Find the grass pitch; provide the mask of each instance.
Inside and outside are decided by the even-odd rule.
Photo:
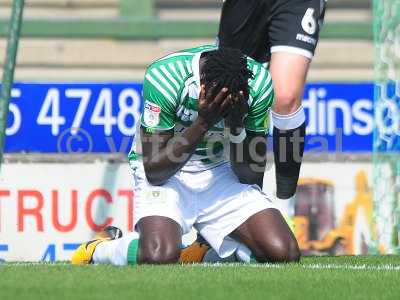
[[[144,300],[149,299],[172,300],[189,299],[244,299],[248,300],[259,299],[386,299],[400,299],[400,256],[386,256],[384,257],[321,257],[303,258],[301,264],[275,265],[264,265],[260,264],[248,265],[231,264],[227,265],[153,266],[125,267],[99,266],[74,266],[67,264],[0,264],[0,299],[105,299],[109,300],[130,299]]]

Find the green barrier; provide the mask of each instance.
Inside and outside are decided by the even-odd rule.
[[[121,16],[150,17],[154,15],[154,1],[152,0],[145,0],[147,1],[139,0],[119,0],[119,8],[120,14]]]
[[[134,19],[121,17],[114,19],[79,19],[75,20],[65,19],[58,20],[42,19],[25,19],[23,23],[22,32],[22,37],[41,38],[109,38],[122,39],[147,40],[169,38],[183,39],[188,38],[216,38],[218,27],[218,22],[202,21],[178,21],[162,20],[155,18]],[[325,24],[321,34],[321,38],[330,39],[365,39],[372,40],[372,25],[367,22],[350,23],[346,22],[341,22],[335,23],[331,22]],[[9,25],[7,20],[0,20],[0,36],[5,38]]]

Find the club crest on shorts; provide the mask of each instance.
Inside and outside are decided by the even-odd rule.
[[[161,108],[157,105],[148,101],[145,101],[144,107],[143,118],[144,124],[150,127],[154,127],[158,126],[160,122],[160,118]]]
[[[165,191],[161,190],[158,188],[151,188],[153,189],[149,189],[146,193],[146,197],[149,202],[153,205],[155,205],[165,203],[166,199],[166,195]]]

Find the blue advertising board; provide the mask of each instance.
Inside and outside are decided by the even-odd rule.
[[[8,123],[6,143],[6,152],[21,152],[70,153],[129,151],[131,139],[135,132],[136,123],[140,116],[141,104],[142,84],[134,83],[70,83],[66,84],[52,83],[16,83],[13,88]]]
[[[140,117],[141,105],[142,83],[25,83],[21,82],[14,85],[8,123],[6,143],[6,152],[75,153],[129,151],[131,141],[135,132],[136,124]],[[306,149],[310,151],[372,151],[373,117],[373,93],[374,85],[370,83],[318,83],[306,85],[303,102],[306,112],[308,125],[307,130]]]
[[[306,150],[312,151],[359,152],[372,151],[374,123],[373,101],[374,97],[374,83],[318,83],[316,84],[308,84],[305,89],[303,104],[306,111],[307,129]]]

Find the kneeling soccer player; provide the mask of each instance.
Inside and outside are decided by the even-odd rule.
[[[237,257],[242,261],[249,261],[253,258],[260,262],[290,262],[299,260],[300,254],[296,240],[281,214],[261,190],[266,162],[266,136],[269,125],[269,111],[274,99],[271,77],[268,71],[259,63],[235,49],[204,46],[175,53],[156,61],[148,68],[145,76],[143,96],[144,104],[140,127],[130,158],[135,184],[135,198],[134,211],[136,232],[118,239],[110,235],[81,245],[73,256],[72,263],[110,263],[116,265],[139,264],[163,264],[201,260],[203,256],[194,260],[190,253],[181,250],[182,235],[187,233],[194,227],[208,243],[219,258],[226,258],[241,252]],[[226,148],[230,148],[230,158],[225,158]]]

